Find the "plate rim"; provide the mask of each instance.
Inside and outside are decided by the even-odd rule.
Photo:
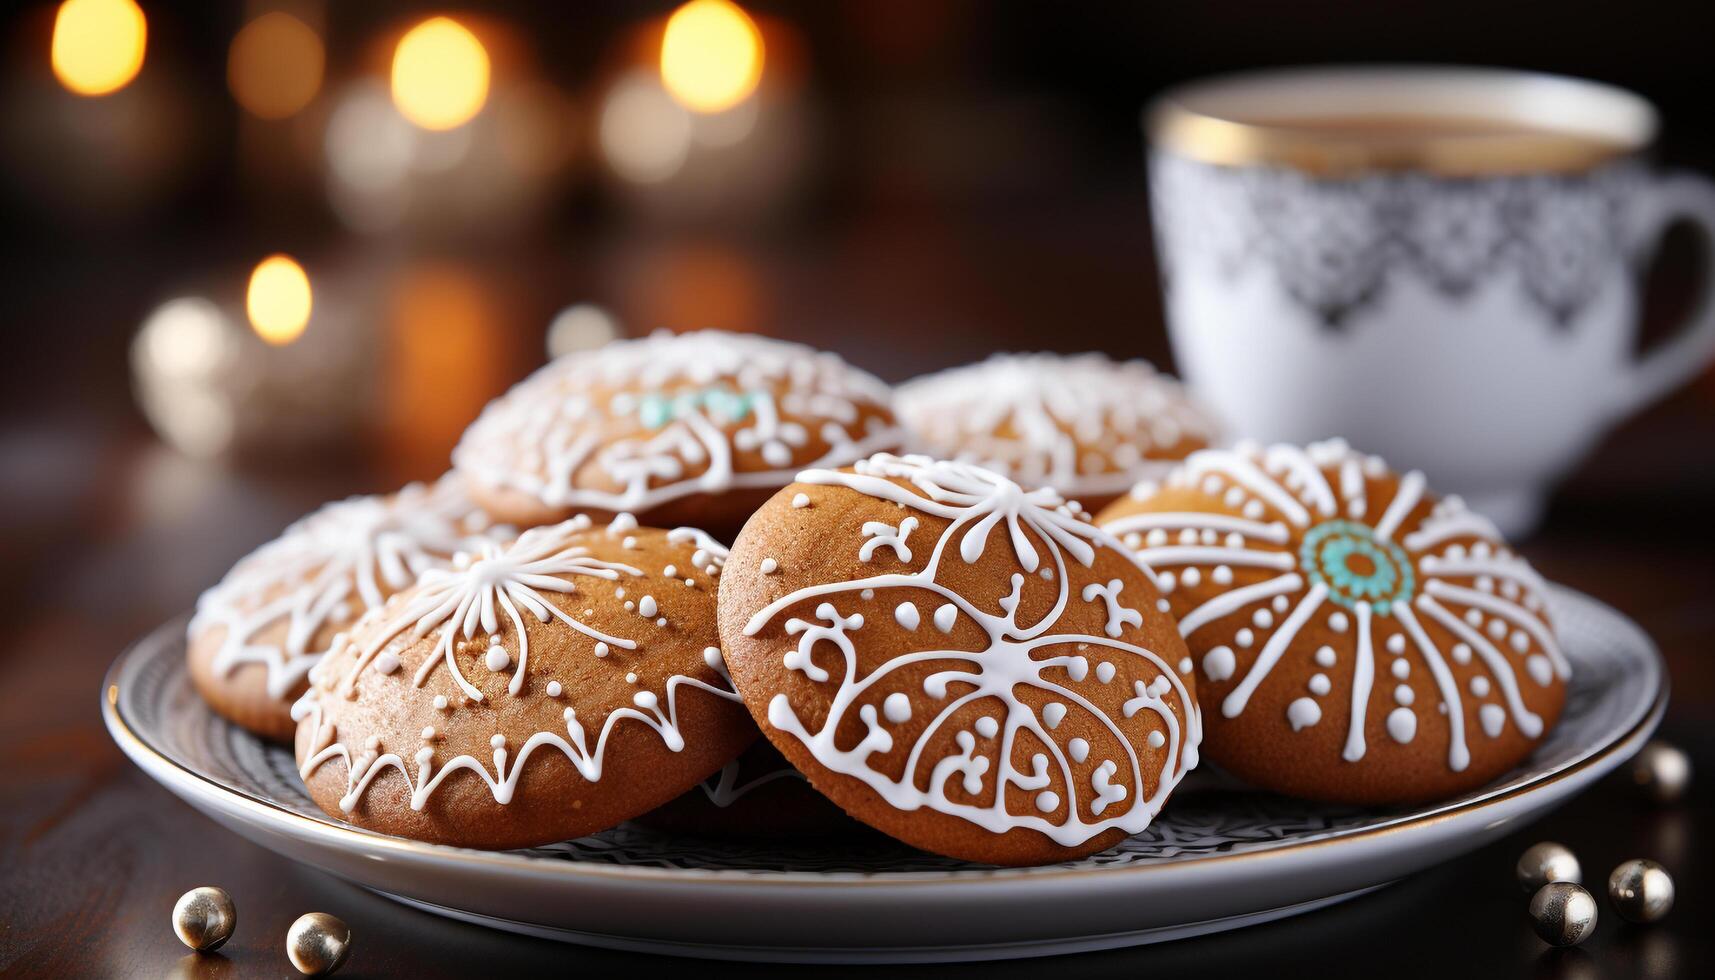
[[[627,881],[814,888],[888,887],[902,885],[972,886],[1019,880],[1102,877],[1104,881],[1141,874],[1174,875],[1190,868],[1300,859],[1333,845],[1348,845],[1430,827],[1496,806],[1573,778],[1603,763],[1656,727],[1664,714],[1672,684],[1658,646],[1640,626],[1605,602],[1566,586],[1550,584],[1556,592],[1592,606],[1637,632],[1653,676],[1654,694],[1634,722],[1610,741],[1522,782],[1418,810],[1372,825],[1335,832],[1311,840],[1282,843],[1248,851],[1200,855],[1160,862],[1081,867],[980,867],[884,874],[844,871],[822,872],[661,867],[544,859],[507,851],[489,851],[422,842],[341,825],[326,819],[308,816],[227,785],[170,757],[139,734],[119,711],[120,675],[138,650],[164,642],[184,630],[190,614],[182,612],[127,644],[103,675],[100,707],[108,733],[132,762],[186,802],[211,796],[227,808],[244,812],[252,822],[297,839],[312,838],[323,845],[347,851],[360,847],[369,857],[385,856],[417,864],[450,864],[473,870],[481,867],[546,879],[615,878]]]

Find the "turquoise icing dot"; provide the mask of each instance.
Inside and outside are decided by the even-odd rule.
[[[636,405],[639,421],[647,428],[659,428],[702,409],[716,419],[727,422],[734,422],[744,419],[751,411],[755,396],[746,392],[736,392],[720,387],[678,392],[674,394],[652,393],[639,396]]]
[[[1415,592],[1415,576],[1409,557],[1396,543],[1378,539],[1370,527],[1350,521],[1334,520],[1315,526],[1305,535],[1300,550],[1300,565],[1310,581],[1324,583],[1332,602],[1350,608],[1364,602],[1378,615],[1390,615],[1394,604],[1409,601]],[[1354,557],[1366,559],[1372,570],[1364,574],[1354,570],[1351,561]]]

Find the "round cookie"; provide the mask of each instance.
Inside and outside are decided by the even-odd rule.
[[[914,449],[934,456],[976,463],[1029,487],[1048,486],[1094,510],[1116,498],[1142,479],[1158,479],[1180,459],[1217,441],[1218,428],[1209,415],[1190,401],[1182,385],[1143,360],[1115,361],[1101,354],[1000,353],[980,362],[916,378],[897,388],[894,408],[914,440]]]
[[[283,534],[238,562],[218,584],[201,595],[187,632],[188,670],[197,690],[216,712],[258,735],[281,741],[292,739],[291,704],[305,690],[309,670],[365,611],[381,605],[392,594],[414,583],[421,571],[450,564],[455,552],[477,546],[481,536],[511,535],[510,529],[488,527],[488,518],[471,503],[456,479],[443,479],[431,487],[413,483],[392,495],[356,497],[328,504],[291,525]]]
[[[758,739],[744,753],[693,789],[634,821],[641,825],[670,833],[696,836],[766,840],[822,838],[872,833],[810,787],[802,775],[765,739]]]
[[[368,829],[433,842],[483,848],[533,846],[599,831],[654,808],[690,788],[737,756],[757,736],[722,667],[715,616],[716,589],[725,549],[699,531],[642,529],[626,514],[601,527],[582,517],[528,531],[508,546],[489,545],[450,568],[434,571],[364,618],[314,672],[310,689],[295,706],[297,759],[310,797],[330,815]]]
[[[1379,459],[1332,440],[1307,447],[1251,447],[1195,453],[1159,487],[1144,485],[1100,514],[1098,522],[1121,538],[1154,570],[1201,670],[1199,689],[1207,714],[1207,756],[1232,773],[1264,789],[1342,803],[1396,804],[1444,798],[1479,787],[1521,762],[1560,715],[1570,669],[1556,643],[1541,578],[1502,541],[1496,529],[1453,496],[1437,502],[1420,473],[1395,474]]]
[[[1122,546],[1049,489],[1030,490],[974,465],[881,454],[845,470],[807,470],[758,510],[737,539],[719,593],[721,632],[733,680],[768,739],[822,792],[858,820],[921,849],[968,860],[1011,865],[1050,863],[1093,853],[1145,828],[1196,757],[1200,726],[1190,675],[1192,664],[1148,572]]]
[[[495,517],[527,526],[562,519],[575,511],[609,514],[626,510],[655,525],[695,524],[729,539],[758,504],[805,466],[842,466],[878,450],[896,448],[902,440],[890,408],[891,393],[884,384],[833,355],[781,340],[711,330],[677,335],[659,331],[645,339],[621,341],[553,361],[485,408],[453,453],[454,467],[468,478],[472,495]]]

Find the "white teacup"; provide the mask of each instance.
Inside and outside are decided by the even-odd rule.
[[[1337,435],[1402,467],[1420,468],[1513,534],[1536,524],[1548,485],[1577,462],[1606,427],[1687,380],[1715,355],[1715,308],[1707,292],[1687,328],[1639,359],[1634,353],[1640,306],[1639,273],[1670,224],[1683,220],[1715,233],[1715,186],[1698,176],[1652,174],[1640,159],[1657,129],[1656,111],[1635,94],[1593,82],[1513,71],[1457,68],[1365,67],[1279,70],[1204,81],[1172,90],[1149,109],[1152,198],[1173,344],[1181,369],[1198,394],[1244,437],[1301,442]]]

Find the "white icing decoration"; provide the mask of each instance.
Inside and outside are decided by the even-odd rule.
[[[419,689],[439,666],[468,701],[483,702],[486,696],[465,678],[456,659],[460,639],[495,638],[507,630],[517,645],[516,661],[497,643],[490,644],[484,661],[515,667],[506,689],[512,697],[521,693],[529,661],[527,615],[543,623],[557,621],[605,646],[636,650],[637,641],[604,633],[567,614],[549,596],[576,595],[585,579],[614,581],[643,573],[628,565],[593,558],[581,541],[591,522],[583,516],[562,523],[528,530],[506,546],[485,540],[469,562],[424,572],[406,601],[392,604],[367,629],[365,646],[352,648],[355,663],[336,684],[333,696],[352,695],[365,668],[398,641],[432,640],[432,646],[412,679]],[[721,686],[687,675],[673,675],[664,682],[665,702],[653,691],[636,692],[632,706],[608,711],[593,745],[574,708],[564,709],[564,731],[537,731],[510,753],[500,732],[491,737],[492,764],[463,754],[434,766],[432,756],[416,755],[414,768],[395,752],[379,753],[379,737],[370,734],[364,743],[370,751],[355,756],[324,713],[321,690],[313,687],[291,707],[294,720],[311,722],[311,750],[301,764],[300,775],[306,780],[326,761],[338,757],[346,763],[347,787],[338,804],[350,812],[374,780],[390,767],[399,771],[411,788],[410,807],[420,811],[434,791],[452,773],[466,769],[484,780],[497,804],[510,803],[528,757],[543,746],[561,752],[590,783],[601,780],[608,739],[616,726],[630,719],[653,729],[669,749],[679,752],[685,745],[678,717],[678,693],[687,686],[733,702],[740,702],[723,667],[717,670]],[[724,558],[726,550],[699,532],[671,532],[668,540],[680,542],[694,538]],[[445,694],[436,694],[432,704],[443,709],[449,704]],[[560,685],[550,680],[549,695]],[[626,681],[638,683],[634,671]]]
[[[794,495],[791,501],[791,507],[795,509],[802,509],[810,506],[810,500],[807,494],[801,492]]]
[[[1168,481],[1173,486],[1201,488],[1213,476],[1227,487],[1219,498],[1229,508],[1243,498],[1242,517],[1221,513],[1155,512],[1126,515],[1104,523],[1108,531],[1130,541],[1143,540],[1136,556],[1158,572],[1169,567],[1181,576],[1201,566],[1208,581],[1221,584],[1221,567],[1250,567],[1281,573],[1242,588],[1200,592],[1179,619],[1185,637],[1239,614],[1260,629],[1269,628],[1262,604],[1276,615],[1291,610],[1258,652],[1244,680],[1223,700],[1222,713],[1235,716],[1285,653],[1310,614],[1322,606],[1328,631],[1345,638],[1337,655],[1333,645],[1318,647],[1312,657],[1322,671],[1351,664],[1351,702],[1344,758],[1355,763],[1365,755],[1364,726],[1372,695],[1392,697],[1401,705],[1388,714],[1388,731],[1402,742],[1416,736],[1416,715],[1403,707],[1417,694],[1396,683],[1385,696],[1375,690],[1375,643],[1391,654],[1388,672],[1398,681],[1410,677],[1413,665],[1425,667],[1440,700],[1435,709],[1449,718],[1446,763],[1457,772],[1469,767],[1466,707],[1447,660],[1464,668],[1476,659],[1487,675],[1470,686],[1476,697],[1485,697],[1492,682],[1516,725],[1530,738],[1540,734],[1543,722],[1520,701],[1515,666],[1489,639],[1506,646],[1538,685],[1569,676],[1569,667],[1540,611],[1546,586],[1538,574],[1506,547],[1493,527],[1453,496],[1427,508],[1423,475],[1407,472],[1390,498],[1376,498],[1372,482],[1386,477],[1386,464],[1334,440],[1305,447],[1242,445],[1234,449],[1196,451]],[[1369,601],[1342,597],[1342,608],[1330,609],[1327,585],[1300,565],[1299,545],[1313,528],[1334,520],[1360,521],[1373,514],[1376,548],[1399,547],[1411,566],[1413,592],[1378,613]],[[1225,680],[1236,668],[1233,650],[1217,646],[1203,661],[1210,680]],[[1425,629],[1420,616],[1453,634],[1448,653]],[[1229,634],[1241,649],[1256,642],[1249,626]],[[1209,546],[1206,531],[1219,535],[1220,546]],[[1384,621],[1391,620],[1381,638],[1371,634]],[[1478,708],[1485,728],[1494,712]]]
[[[1321,710],[1316,701],[1308,697],[1299,697],[1290,703],[1287,710],[1288,721],[1295,732],[1317,724],[1321,718]]]
[[[778,563],[773,557],[764,557],[760,563],[760,572],[765,575],[773,574],[778,571]]]
[[[431,486],[412,484],[389,496],[355,497],[326,505],[288,527],[284,533],[238,562],[218,584],[201,595],[187,632],[192,640],[220,629],[222,636],[211,663],[215,675],[224,677],[245,663],[265,667],[265,689],[269,697],[284,700],[335,645],[318,646],[320,633],[353,622],[362,611],[378,607],[429,569],[449,566],[457,552],[478,546],[483,539],[507,536],[509,528],[495,527],[475,535],[468,529],[483,522],[455,479],[444,479]],[[278,639],[262,639],[283,624],[285,633]]]
[[[897,691],[888,695],[884,701],[883,714],[891,722],[898,724],[908,721],[912,715],[912,710],[910,699],[904,694]]]
[[[506,669],[511,663],[510,655],[503,647],[494,646],[489,648],[484,657],[484,663],[490,671],[498,672]]]
[[[1067,560],[1089,568],[1101,547],[1129,555],[1111,536],[1073,516],[1054,490],[1026,491],[1015,483],[967,464],[881,455],[856,465],[855,472],[819,470],[799,474],[800,483],[843,487],[947,522],[920,572],[879,574],[853,581],[807,586],[775,600],[751,615],[744,632],[753,636],[788,609],[818,599],[813,621],[791,616],[781,626],[795,644],[784,654],[785,665],[813,683],[838,685],[815,730],[808,729],[784,692],[768,702],[766,724],[798,741],[827,769],[861,780],[898,810],[934,809],[998,833],[1019,827],[1037,830],[1063,846],[1073,846],[1113,828],[1132,834],[1146,827],[1174,785],[1195,762],[1202,731],[1194,700],[1168,663],[1152,652],[1105,635],[1052,633],[1070,601]],[[835,603],[866,588],[899,588],[930,592],[943,600],[934,617],[939,628],[950,629],[955,616],[970,620],[988,639],[981,651],[929,650],[900,656],[858,677],[854,633],[862,629],[861,616],[842,614]],[[1129,656],[1158,675],[1149,686],[1140,681],[1122,710],[1126,719],[1149,710],[1165,743],[1165,760],[1148,798],[1131,789],[1145,785],[1144,761],[1120,734],[1116,722],[1052,677],[1060,671],[1076,680],[1090,668],[1087,658],[1067,653],[1035,658],[1031,652],[1070,644],[1098,648],[1109,656]],[[895,741],[873,704],[858,695],[899,668],[926,660],[959,662],[924,679],[923,688],[931,698],[947,701],[921,729],[902,771],[883,772],[870,766],[871,756],[891,751]],[[976,562],[996,539],[1010,546],[1019,568],[997,614],[981,607],[935,578],[943,562]],[[1127,757],[1123,768],[1111,759],[1092,781],[1093,799],[1086,799],[1051,731],[1075,709],[1112,733]],[[1017,620],[1022,587],[1044,562],[1055,567],[1057,599],[1051,611],[1031,625]],[[1059,821],[1007,809],[1008,788],[1041,794],[1056,781],[1070,797]],[[960,710],[981,701],[1002,706],[969,729],[954,732],[949,754],[934,760],[921,758],[937,731]],[[1012,748],[1023,734],[1042,746],[1025,773],[1015,766]],[[808,654],[819,644],[828,644],[845,664],[838,673],[819,666]],[[1051,696],[1037,715],[1020,702],[1017,691],[1028,686]],[[977,806],[948,796],[952,784],[973,796],[993,787],[992,804]],[[978,732],[992,730],[998,747],[979,749]],[[835,734],[859,722],[863,734],[855,741]],[[1109,805],[1128,798],[1131,804],[1104,818]]]
[[[913,379],[898,388],[895,407],[925,453],[981,465],[1029,487],[1051,486],[1072,497],[1107,497],[1128,491],[1148,496],[1147,489],[1133,484],[1165,474],[1185,446],[1216,442],[1219,433],[1212,419],[1190,401],[1179,383],[1142,361],[1117,362],[1094,353],[1077,355],[1037,354],[995,354],[985,361]]]
[[[899,604],[895,610],[895,620],[904,628],[910,630],[916,630],[920,624],[920,613],[912,602],[906,601]]]
[[[452,453],[455,467],[484,485],[518,492],[552,507],[642,511],[694,493],[717,493],[736,488],[784,486],[801,466],[842,466],[901,443],[902,433],[885,415],[891,396],[886,385],[833,355],[776,339],[710,330],[675,335],[662,331],[642,339],[621,341],[556,359],[486,407]],[[740,456],[756,452],[768,469],[757,470]],[[596,488],[601,485],[618,485],[618,493]]]
[[[879,547],[890,547],[901,562],[911,562],[912,554],[907,544],[908,535],[918,526],[918,519],[914,516],[906,516],[897,527],[878,521],[865,522],[861,532],[870,539],[863,544],[859,551],[859,560],[866,562],[871,561],[874,551]]]
[[[1126,626],[1141,626],[1143,622],[1142,613],[1135,609],[1124,607],[1118,599],[1124,587],[1123,581],[1115,578],[1104,584],[1092,582],[1086,585],[1082,592],[1082,597],[1086,602],[1093,601],[1098,597],[1104,602],[1107,618],[1105,632],[1110,637],[1117,638],[1122,634]]]

